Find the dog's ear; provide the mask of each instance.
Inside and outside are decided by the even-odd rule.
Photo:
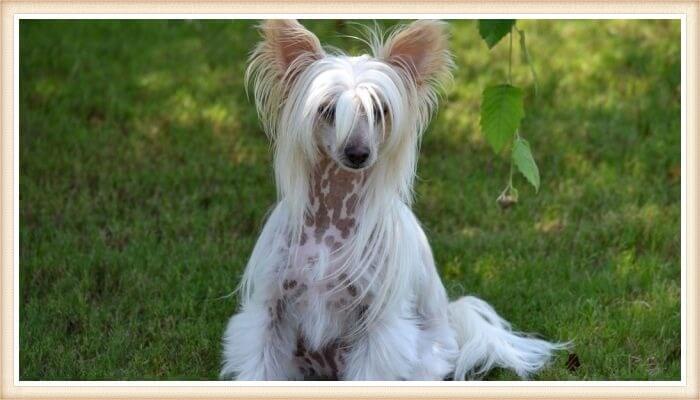
[[[293,70],[298,71],[305,66],[318,59],[323,57],[324,53],[320,43],[317,37],[303,26],[297,20],[265,20],[261,26],[264,41],[261,45],[265,51],[269,52],[268,56],[274,61],[275,67],[280,77],[287,75]]]
[[[433,20],[418,20],[390,35],[378,56],[389,64],[402,69],[412,77],[419,86],[432,82],[441,81],[443,77],[448,76],[453,64],[451,55],[448,46],[448,35],[446,29],[446,23]]]

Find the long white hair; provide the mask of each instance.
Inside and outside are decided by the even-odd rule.
[[[251,54],[245,80],[252,88],[256,106],[265,130],[273,144],[278,203],[270,218],[278,221],[267,226],[274,231],[264,232],[254,250],[241,282],[243,305],[253,296],[253,287],[262,283],[265,265],[271,263],[285,264],[284,251],[270,251],[276,246],[288,249],[298,247],[306,213],[310,212],[309,192],[310,180],[320,153],[316,131],[319,109],[332,100],[335,105],[335,127],[338,140],[344,140],[362,115],[370,119],[369,127],[374,127],[373,119],[376,114],[382,119],[375,134],[383,136],[377,160],[367,174],[358,206],[359,217],[356,232],[335,256],[345,261],[330,277],[345,273],[351,283],[373,269],[372,282],[365,290],[372,290],[373,299],[356,333],[401,299],[410,279],[414,264],[419,268],[415,254],[405,251],[411,245],[400,235],[410,221],[400,213],[412,202],[418,150],[421,138],[435,109],[439,95],[451,78],[452,58],[448,51],[445,24],[435,21],[417,21],[407,26],[400,26],[385,34],[376,27],[367,29],[365,41],[369,46],[371,55],[350,57],[337,50],[323,49],[315,36],[294,20],[272,20],[264,23],[261,28],[264,39]]]

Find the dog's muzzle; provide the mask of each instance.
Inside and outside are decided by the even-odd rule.
[[[346,162],[347,160],[346,166],[355,169],[359,169],[364,167],[370,155],[370,151],[369,147],[362,145],[358,146],[347,146],[344,150],[344,154]]]

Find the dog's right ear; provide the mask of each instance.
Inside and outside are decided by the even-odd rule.
[[[260,26],[263,40],[258,44],[250,56],[244,79],[248,88],[252,86],[258,113],[268,135],[273,138],[276,136],[277,120],[282,104],[298,76],[316,60],[323,58],[325,54],[317,37],[295,20],[266,20]]]
[[[290,75],[294,75],[313,62],[323,57],[324,53],[318,38],[296,20],[267,20],[262,23],[261,28],[264,39],[260,50],[267,52],[268,59],[273,60],[275,69],[279,77],[290,78]]]

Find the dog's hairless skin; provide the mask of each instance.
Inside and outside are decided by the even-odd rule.
[[[246,79],[252,83],[258,112],[273,143],[278,201],[266,222],[242,277],[240,308],[226,327],[221,377],[240,380],[290,380],[313,379],[370,380],[430,380],[478,378],[493,367],[505,367],[526,378],[546,365],[554,351],[568,346],[518,334],[485,301],[469,296],[450,302],[438,274],[427,238],[410,207],[419,141],[454,64],[447,45],[446,23],[420,20],[392,32],[386,39],[371,30],[368,41],[373,55],[349,56],[324,50],[315,36],[295,20],[268,20],[262,26],[263,40],[252,54]]]
[[[351,325],[360,318],[365,305],[362,301],[357,307],[348,308],[362,291],[360,280],[351,283],[346,274],[342,273],[335,278],[327,281],[316,280],[312,271],[322,252],[329,253],[337,252],[354,233],[358,218],[357,209],[361,187],[364,183],[367,171],[350,171],[339,166],[327,156],[323,155],[313,170],[309,195],[310,212],[306,216],[295,260],[284,273],[282,299],[288,305],[293,298],[295,306],[300,308],[299,312],[304,312],[308,302],[306,296],[326,297],[326,307],[334,313],[335,317]],[[338,338],[317,351],[310,350],[303,335],[299,335],[294,355],[297,368],[306,377],[337,379],[344,365],[345,344]]]

